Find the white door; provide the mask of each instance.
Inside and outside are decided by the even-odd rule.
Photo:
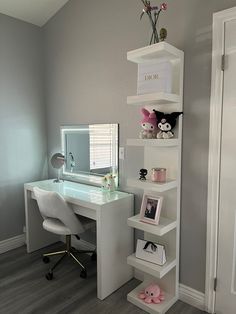
[[[218,246],[217,278],[216,303],[215,310],[216,314],[236,314],[236,18],[224,23],[225,31],[225,48],[226,64],[224,73],[222,105],[222,119],[220,173],[219,200],[219,223]]]

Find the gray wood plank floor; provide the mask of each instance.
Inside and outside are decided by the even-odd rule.
[[[129,282],[103,301],[96,298],[96,263],[90,261],[89,257],[85,255],[81,255],[81,261],[87,265],[88,275],[88,279],[82,279],[79,277],[80,271],[76,264],[70,259],[65,260],[54,272],[55,279],[51,281],[47,281],[44,276],[48,269],[50,264],[44,264],[41,259],[41,252],[52,251],[62,245],[55,245],[43,250],[40,250],[31,254],[27,254],[25,246],[0,255],[0,314],[67,314],[71,313],[78,314],[93,314],[97,313],[106,314],[142,314],[146,313],[126,301],[126,294],[137,286],[138,281],[134,279]],[[203,312],[187,305],[179,300],[168,312],[168,314],[202,314]]]

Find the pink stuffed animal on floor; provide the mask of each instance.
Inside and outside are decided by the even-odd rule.
[[[143,115],[143,119],[141,121],[142,130],[139,137],[142,139],[152,139],[156,138],[157,130],[157,121],[156,114],[153,112],[150,113],[149,111],[144,108],[142,108],[141,111]]]
[[[145,288],[145,290],[140,292],[138,297],[143,300],[144,300],[144,302],[149,304],[153,303],[158,304],[165,299],[164,296],[164,294],[160,287],[156,284],[150,284],[149,286]]]

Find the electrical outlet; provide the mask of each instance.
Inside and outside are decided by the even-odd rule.
[[[119,150],[119,159],[124,160],[125,158],[125,148],[124,147],[120,147]]]

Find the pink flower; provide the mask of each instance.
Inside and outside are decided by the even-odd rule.
[[[162,3],[161,6],[161,10],[167,10],[167,4],[166,3]]]

